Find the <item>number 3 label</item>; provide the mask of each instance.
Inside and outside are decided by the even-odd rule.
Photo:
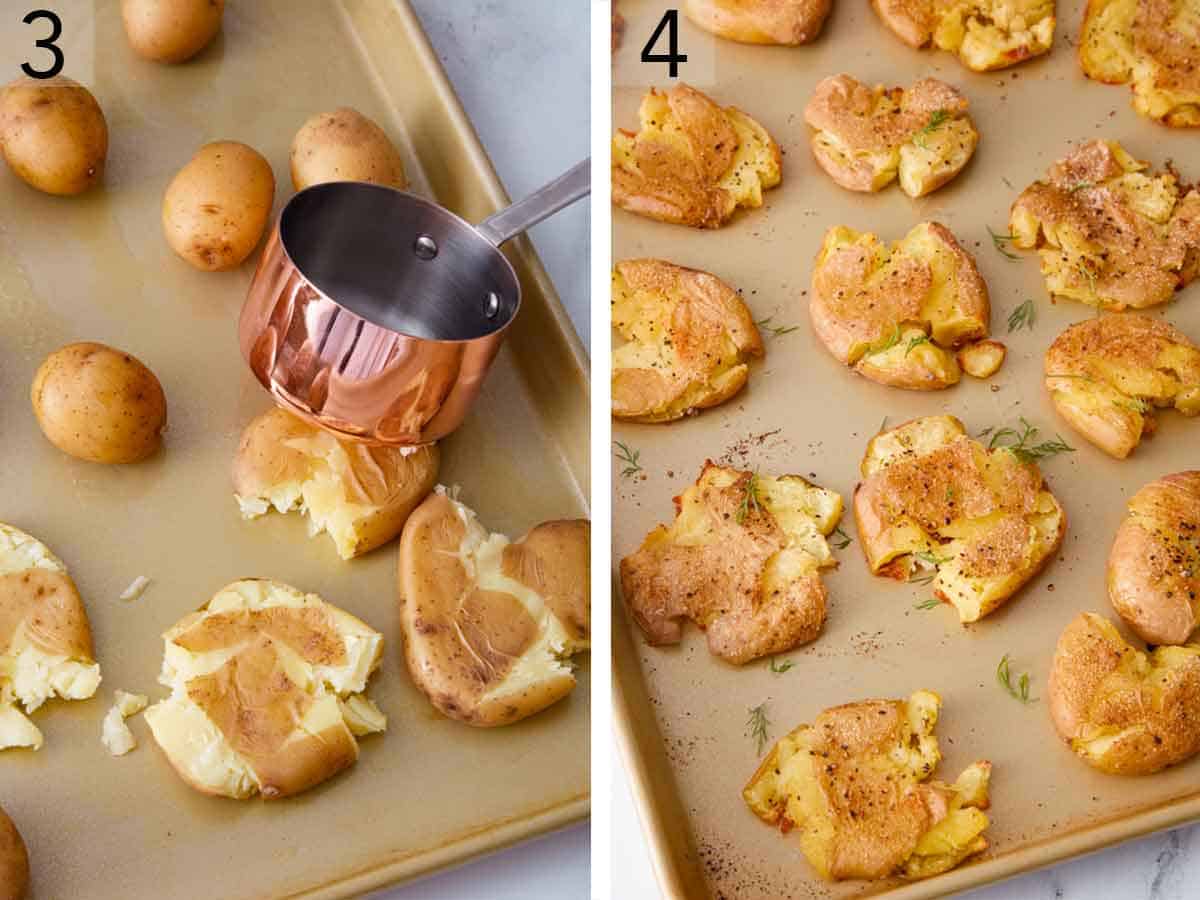
[[[48,20],[51,27],[51,33],[46,37],[35,41],[35,46],[50,51],[54,60],[48,69],[36,69],[27,62],[22,64],[21,68],[28,76],[38,79],[46,79],[54,77],[61,72],[64,66],[64,54],[55,42],[62,35],[62,22],[57,14],[49,10],[34,10],[25,15],[22,21],[26,24],[32,24],[40,19]]]
[[[669,64],[668,73],[671,78],[678,78],[678,64],[688,60],[687,55],[678,53],[678,10],[671,9],[666,12],[643,49],[641,55],[641,62],[665,62]],[[654,53],[654,47],[665,29],[668,33],[668,53]]]

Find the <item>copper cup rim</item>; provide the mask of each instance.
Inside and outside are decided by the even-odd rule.
[[[383,331],[397,335],[411,341],[450,346],[466,345],[497,340],[502,337],[516,319],[523,302],[523,292],[521,282],[512,263],[499,247],[486,240],[470,222],[451,210],[418,194],[389,186],[365,182],[342,181],[315,184],[295,193],[281,209],[274,226],[280,250],[287,262],[304,280],[307,285],[324,299],[345,312]],[[478,235],[479,239],[489,244],[503,262],[516,290],[516,296],[511,313],[505,322],[485,334],[467,338],[432,338],[413,334],[384,325],[361,313],[344,305],[318,285],[304,268],[295,259],[289,250],[283,231],[284,217],[297,199],[303,195],[323,189],[329,189],[331,185],[337,185],[339,189],[349,185],[352,190],[366,189],[398,194],[440,214],[449,216],[458,224]]]

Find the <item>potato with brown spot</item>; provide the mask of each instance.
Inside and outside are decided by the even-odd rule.
[[[341,439],[276,406],[252,420],[243,431],[232,467],[234,493],[244,518],[255,519],[274,510],[284,515],[295,510],[308,517],[310,535],[329,533],[342,560],[358,557],[398,537],[408,516],[435,486],[441,453],[435,444],[412,449],[374,445]]]
[[[108,148],[108,129],[103,111],[89,90],[71,79],[61,76],[43,80],[22,77],[0,89],[0,153],[14,173],[33,188],[55,195],[73,195],[82,193],[100,182],[103,176]]]
[[[133,50],[144,59],[164,63],[181,63],[193,57],[210,44],[221,29],[225,0],[121,0],[121,13],[126,35]]]
[[[303,124],[293,139],[290,155],[290,167],[293,186],[298,191],[317,184],[339,181],[365,182],[403,189],[408,186],[401,157],[397,149],[380,126],[354,109],[343,107],[335,110],[314,115]]]
[[[1088,0],[1077,52],[1083,71],[1089,78],[1112,84],[1131,84],[1133,108],[1141,115],[1174,128],[1200,127],[1200,31],[1197,26],[1199,12],[1194,0]]]
[[[144,718],[171,765],[186,783],[203,793],[243,800],[260,793],[266,800],[292,796],[329,779],[358,760],[357,737],[386,730],[386,718],[364,694],[367,681],[382,662],[383,636],[355,617],[312,594],[303,593],[283,583],[262,579],[244,579],[225,586],[202,609],[183,618],[164,634],[164,659],[159,681],[172,690],[170,696],[145,710]]]
[[[930,193],[953,179],[970,161],[979,139],[964,95],[952,86],[934,78],[920,79],[909,88],[877,86],[873,88],[846,74],[824,78],[817,86],[805,109],[805,122],[812,128],[811,149],[819,165],[839,185],[852,191],[879,192],[897,179],[905,194],[915,198]]]
[[[1047,691],[1052,719],[1058,733],[1085,762],[1105,773],[1122,775],[1150,774],[1193,757],[1200,749],[1200,645],[1158,646],[1149,655],[1128,644],[1109,620],[1092,613],[1081,613],[1066,626],[1055,649]]]
[[[1064,297],[1109,310],[1140,309],[1165,303],[1200,274],[1200,190],[1183,185],[1173,170],[1152,172],[1148,163],[1134,159],[1117,142],[1095,139],[1083,144],[1048,169],[1046,178],[1027,187],[1012,206],[1009,223],[1013,247],[1038,250],[1047,290],[1053,297]]]
[[[407,666],[416,685],[442,714],[476,727],[505,726],[532,715],[563,699],[577,684],[569,659],[590,646],[590,525],[585,519],[542,522],[516,543],[485,528],[472,511],[439,487],[408,519],[401,538],[398,564],[401,624]]]
[[[982,72],[1005,68],[1045,53],[1051,49],[1056,22],[1054,0],[872,0],[872,6],[885,25],[905,43],[915,48],[933,46],[956,54],[962,64],[973,71]]]
[[[196,268],[207,271],[222,271],[237,267],[251,254],[260,241],[270,216],[275,190],[274,177],[269,163],[253,148],[239,142],[222,141],[203,145],[171,182],[163,198],[162,221],[167,242],[173,251]]]
[[[678,644],[687,620],[706,630],[709,651],[736,666],[816,639],[826,619],[827,594],[820,572],[837,565],[825,538],[836,528],[844,509],[841,497],[796,475],[769,476],[716,465],[707,461],[696,482],[675,499],[676,517],[672,525],[660,525],[648,534],[636,551],[620,561],[620,580],[625,603],[650,645]]]
[[[652,88],[639,106],[640,131],[617,130],[612,147],[612,181],[613,203],[628,211],[666,222],[704,228],[718,228],[727,223],[739,207],[756,208],[763,205],[762,192],[781,183],[781,154],[779,146],[763,126],[735,107],[721,107],[708,96],[682,82],[664,93]]]
[[[167,418],[166,400],[161,385],[153,372],[131,354],[95,342],[81,342],[68,345],[49,355],[38,368],[31,389],[31,403],[39,425],[49,441],[62,451],[80,459],[107,464],[126,464],[144,460],[159,449]]]
[[[0,900],[24,900],[27,894],[30,875],[28,853],[22,838],[11,818],[0,807]]]
[[[936,390],[955,385],[961,377],[955,352],[989,335],[990,305],[987,288],[971,255],[961,247],[949,230],[937,223],[923,223],[913,228],[904,238],[889,245],[870,232],[858,232],[844,226],[834,226],[826,234],[813,271],[809,311],[816,336],[838,361],[877,383],[912,390]]]
[[[1167,475],[1144,486],[1129,501],[1126,515],[1118,529],[1108,558],[1107,586],[1114,609],[1134,632],[1149,644],[1182,644],[1188,640],[1200,622],[1200,471],[1193,470]]]
[[[748,44],[796,46],[808,43],[817,38],[832,6],[832,0],[686,0],[683,9],[688,18],[700,27],[722,38]]]
[[[744,800],[754,814],[786,835],[796,832],[801,850],[822,878],[833,881],[851,879],[924,878],[950,870],[989,846],[984,834],[990,823],[983,810],[989,806],[990,762],[980,760],[967,768],[953,785],[929,780],[941,759],[935,728],[942,699],[930,691],[917,691],[906,700],[867,700],[823,710],[811,724],[803,724],[776,742],[742,792]]]
[[[951,415],[916,419],[880,433],[870,440],[861,467],[863,480],[855,490],[854,507],[860,542],[872,573],[905,580],[924,573],[934,572],[932,587],[935,597],[956,607],[962,622],[974,622],[1000,607],[1051,560],[1061,544],[1066,528],[1066,514],[1046,485],[1037,466],[1002,447],[989,450],[968,436],[962,423]]]
[[[1115,458],[1124,459],[1137,447],[1143,436],[1155,432],[1155,410],[1174,408],[1189,418],[1200,414],[1200,347],[1167,322],[1145,315],[1124,312],[1087,320],[1068,327],[1047,350],[1044,362],[1045,384],[1058,413],[1089,441]]]
[[[654,258],[619,261],[612,272],[612,325],[622,340],[612,350],[612,413],[615,418],[641,422],[667,422],[725,402],[743,388],[749,378],[749,360],[764,356],[763,341],[750,313],[736,291],[716,276]]]

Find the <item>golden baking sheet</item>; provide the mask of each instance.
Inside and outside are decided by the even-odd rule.
[[[228,467],[242,426],[271,402],[242,363],[236,344],[236,320],[257,254],[237,272],[218,274],[196,272],[167,249],[159,223],[161,195],[173,174],[205,140],[236,139],[253,145],[271,161],[277,181],[276,211],[291,193],[287,151],[298,126],[314,112],[352,104],[396,137],[415,186],[475,222],[505,202],[504,193],[408,4],[391,0],[229,3],[222,36],[194,62],[172,67],[138,61],[126,45],[116,0],[95,3],[95,93],[109,120],[111,146],[104,188],[70,200],[39,194],[0,170],[0,518],[39,537],[66,561],[88,605],[104,680],[94,701],[51,704],[34,716],[47,741],[42,751],[0,753],[0,801],[18,823],[31,851],[34,900],[217,897],[227,900],[349,897],[586,817],[588,806],[589,678],[585,655],[576,692],[548,711],[507,729],[477,730],[438,716],[409,681],[401,653],[395,581],[395,543],[354,562],[340,562],[328,537],[309,540],[299,515],[242,522],[231,493]],[[321,595],[380,629],[386,636],[384,664],[368,691],[389,717],[389,733],[364,739],[356,767],[292,801],[242,803],[200,796],[176,778],[139,716],[129,721],[141,744],[130,756],[112,759],[100,744],[101,722],[116,688],[166,696],[156,681],[162,654],[161,632],[233,579],[254,575],[276,578]],[[509,248],[525,287],[524,306],[471,418],[443,447],[443,482],[462,484],[462,497],[489,527],[517,535],[543,519],[588,514],[588,392],[584,353],[528,241]],[[29,384],[40,360],[59,345],[78,339],[101,340],[137,354],[158,374],[167,394],[170,420],[165,450],[144,465],[104,467],[74,460],[53,449],[38,431],[28,404]],[[117,597],[140,574],[153,580],[141,599],[125,603]]]
[[[836,4],[820,40],[795,50],[717,42],[683,19],[679,49],[694,59],[681,68],[681,78],[756,117],[774,134],[784,150],[784,180],[760,210],[740,213],[730,227],[697,231],[614,212],[614,259],[651,255],[713,272],[740,289],[755,318],[799,330],[767,340],[766,360],[753,365],[748,389],[725,405],[669,426],[614,424],[614,437],[639,451],[644,473],[625,479],[614,461],[614,568],[655,524],[673,518],[672,498],[695,480],[706,457],[769,473],[799,473],[850,498],[866,443],[884,422],[946,412],[960,416],[973,433],[1027,418],[1049,438],[1059,431],[1078,452],[1049,459],[1041,468],[1070,518],[1061,556],[1002,610],[966,629],[949,606],[918,610],[930,589],[869,576],[849,510],[842,523],[855,542],[837,553],[841,568],[826,577],[831,602],[826,632],[812,644],[781,656],[795,664],[786,674],[772,674],[765,659],[736,670],[708,655],[702,632],[690,626],[678,647],[650,648],[616,605],[614,673],[619,734],[660,880],[671,897],[779,898],[863,896],[883,892],[894,898],[938,897],[1200,816],[1199,759],[1150,777],[1120,778],[1099,774],[1074,757],[1054,734],[1043,695],[1053,647],[1062,628],[1080,610],[1110,614],[1103,565],[1128,495],[1154,477],[1200,464],[1200,425],[1171,412],[1159,416],[1160,431],[1124,462],[1110,459],[1067,428],[1052,410],[1040,378],[1042,353],[1067,325],[1095,314],[1075,302],[1049,303],[1033,254],[1011,262],[993,248],[986,227],[1006,233],[1009,204],[1076,140],[1104,136],[1160,167],[1171,156],[1187,177],[1200,177],[1195,134],[1163,128],[1132,112],[1129,89],[1085,81],[1074,55],[1083,2],[1060,2],[1056,44],[1049,57],[989,75],[970,73],[950,53],[911,50],[885,30],[867,3]],[[981,858],[937,879],[911,884],[820,883],[792,839],[756,820],[739,794],[760,759],[745,727],[749,708],[766,701],[773,740],[833,704],[871,697],[902,697],[922,687],[943,695],[941,777],[951,781],[972,759],[994,762],[991,849]],[[997,376],[925,395],[870,383],[837,363],[812,335],[807,308],[812,265],[825,229],[838,223],[897,239],[923,219],[943,222],[974,255],[991,291],[993,333],[1010,347],[1008,360]],[[871,196],[838,188],[811,159],[802,109],[820,78],[845,71],[868,83],[907,84],[931,74],[963,89],[982,137],[975,159],[954,182],[913,202],[895,186]],[[666,65],[641,63],[637,57],[662,14],[662,4],[630,0],[620,5],[628,26],[615,62],[614,126],[636,128],[636,108],[646,85],[667,85]],[[1154,312],[1200,340],[1200,286],[1193,286]],[[1030,672],[1037,701],[1025,707],[998,687],[995,667],[1007,652],[1014,672]],[[1007,334],[1006,317],[1026,298],[1037,299],[1034,330]]]

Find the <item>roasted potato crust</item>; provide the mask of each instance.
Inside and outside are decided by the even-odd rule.
[[[968,436],[961,422],[950,415],[916,419],[876,435],[869,443],[861,467],[863,479],[854,493],[854,509],[861,544],[871,572],[906,580],[919,571],[934,569],[933,595],[957,608],[962,623],[976,621],[1004,604],[1054,556],[1065,534],[1066,516],[1055,497],[1049,492],[1035,463],[1023,464],[1004,447],[990,451]]]
[[[709,651],[736,665],[811,641],[821,632],[826,614],[826,592],[819,570],[837,565],[824,538],[838,525],[843,509],[842,498],[795,475],[772,477],[715,465],[707,461],[696,483],[675,499],[677,517],[670,526],[659,526],[649,533],[638,550],[620,562],[622,592],[632,616],[652,645],[678,643],[686,619],[706,629]]]
[[[817,337],[837,360],[877,383],[913,390],[936,390],[956,384],[961,377],[954,350],[988,335],[990,308],[987,289],[971,255],[963,249],[948,230],[938,223],[923,223],[913,228],[902,240],[887,245],[870,232],[858,232],[843,226],[832,227],[826,234],[814,268],[809,312]]]
[[[643,99],[639,112],[641,128],[637,134],[619,129],[613,140],[612,184],[613,202],[625,210],[667,222],[714,229],[726,223],[738,207],[761,207],[763,191],[781,182],[781,151],[764,127],[735,107],[721,108],[709,97],[682,82],[664,93],[652,88]]]
[[[438,712],[477,727],[504,726],[533,715],[565,697],[576,685],[569,658],[588,648],[590,639],[590,524],[585,520],[564,520],[541,523],[516,543],[486,530],[472,511],[439,488],[410,516],[401,539],[398,564],[401,621],[406,663],[414,681]]]
[[[1165,303],[1200,272],[1200,190],[1186,190],[1174,172],[1151,173],[1146,162],[1135,160],[1116,142],[1097,139],[1083,144],[1049,168],[1046,178],[1027,187],[1014,203],[1009,217],[1013,245],[1038,250],[1048,293],[1107,309],[1143,308]]]
[[[23,900],[27,892],[29,881],[29,861],[26,847],[15,825],[7,814],[0,807],[0,900]]]
[[[853,191],[880,191],[898,177],[901,188],[912,198],[928,194],[956,176],[972,156],[980,137],[967,111],[968,101],[956,88],[934,78],[921,79],[908,89],[878,85],[873,88],[846,74],[824,78],[817,86],[805,109],[805,121],[815,130],[811,137],[811,147],[818,164],[841,186]]]
[[[872,5],[886,26],[905,43],[917,48],[932,45],[957,54],[963,65],[975,71],[986,71],[1005,68],[1046,52],[1051,48],[1056,20],[1054,0],[872,0]]]
[[[686,0],[684,7],[685,15],[700,27],[720,37],[743,43],[797,46],[813,41],[819,34],[832,5],[832,0]]]
[[[1196,25],[1198,10],[1194,0],[1089,0],[1085,11],[1078,51],[1082,69],[1089,78],[1113,84],[1131,83],[1134,109],[1143,116],[1177,128],[1200,126],[1200,35]]]
[[[983,834],[990,821],[982,812],[989,804],[990,762],[980,761],[967,768],[954,785],[928,781],[941,758],[934,730],[941,702],[935,693],[920,690],[907,700],[868,700],[823,710],[811,725],[801,725],[776,743],[742,792],[753,813],[785,834],[798,828],[801,850],[824,879],[878,879],[893,875],[918,879],[946,871],[989,846]]]
[[[655,259],[618,261],[612,273],[612,322],[624,343],[612,351],[612,413],[615,418],[644,422],[669,421],[721,403],[737,393],[748,380],[748,360],[764,355],[763,341],[750,313],[735,290],[716,276]]]
[[[1047,689],[1051,715],[1058,733],[1086,763],[1109,774],[1149,774],[1188,759],[1200,751],[1200,719],[1195,715],[1200,706],[1200,645],[1159,646],[1148,655],[1128,644],[1109,620],[1092,613],[1081,613],[1066,626],[1056,647]]]
[[[1200,471],[1186,471],[1165,476],[1144,486],[1130,500],[1126,516],[1119,527],[1108,559],[1107,580],[1109,595],[1115,610],[1132,630],[1149,644],[1181,644],[1188,640],[1200,621]]]
[[[409,450],[340,439],[282,409],[273,408],[252,420],[243,431],[231,470],[235,495],[244,518],[256,518],[274,509],[282,514],[297,510],[308,517],[310,534],[329,533],[342,560],[358,557],[398,537],[408,516],[436,485],[441,453],[435,444]]]
[[[1045,383],[1057,411],[1085,438],[1115,458],[1126,458],[1140,442],[1143,435],[1155,431],[1153,409],[1174,407],[1187,416],[1200,415],[1200,348],[1166,321],[1126,312],[1083,321],[1067,328],[1048,349],[1044,360]]]

